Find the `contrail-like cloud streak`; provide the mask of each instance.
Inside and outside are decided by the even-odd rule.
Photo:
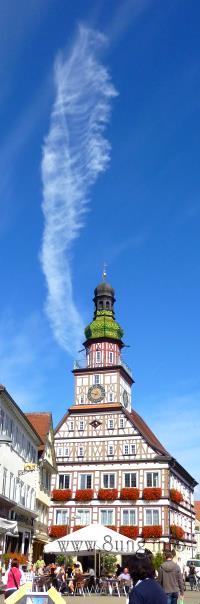
[[[51,115],[49,132],[44,143],[42,163],[43,197],[43,211],[45,219],[41,255],[41,261],[47,284],[46,312],[57,341],[68,352],[73,353],[80,344],[83,333],[82,319],[73,301],[70,255],[73,241],[79,234],[84,224],[84,214],[89,198],[90,189],[100,173],[107,168],[110,157],[110,145],[104,135],[105,128],[110,116],[111,100],[117,94],[111,82],[108,71],[99,60],[99,54],[105,42],[104,35],[80,26],[77,38],[68,56],[60,55],[55,64],[55,81],[56,93]]]

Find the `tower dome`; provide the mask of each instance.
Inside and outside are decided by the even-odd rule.
[[[123,336],[123,331],[119,324],[115,320],[114,310],[115,296],[115,292],[112,286],[104,281],[97,285],[94,291],[94,296],[93,300],[95,305],[94,318],[92,322],[86,327],[85,332],[86,340],[104,338],[109,338],[117,340],[121,340]]]

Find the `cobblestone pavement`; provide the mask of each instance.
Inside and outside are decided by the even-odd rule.
[[[119,600],[118,596],[106,596],[102,594],[101,596],[96,595],[86,596],[83,599],[83,604],[111,604]],[[184,600],[185,604],[200,604],[200,592],[192,591],[187,586],[187,590],[184,594]],[[70,604],[74,604],[73,603],[75,599],[79,601],[80,603],[80,598],[82,598],[82,596],[68,596],[63,599]],[[126,600],[124,597],[120,597],[120,604],[126,604]],[[4,596],[0,595],[0,604],[4,604]]]

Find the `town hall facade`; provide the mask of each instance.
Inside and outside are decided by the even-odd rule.
[[[196,482],[190,475],[166,450],[141,417],[131,407],[131,389],[134,382],[131,371],[122,359],[123,339],[123,331],[116,321],[114,312],[115,294],[113,289],[107,282],[103,282],[95,288],[94,297],[95,310],[93,321],[85,328],[85,362],[82,367],[77,362],[74,367],[75,392],[73,404],[59,423],[55,431],[55,448],[58,474],[53,476],[52,491],[52,503],[49,516],[49,535],[53,540],[88,524],[100,523],[134,539],[136,550],[142,543],[154,552],[170,546],[185,551],[186,558],[193,557],[195,522],[193,491]]]

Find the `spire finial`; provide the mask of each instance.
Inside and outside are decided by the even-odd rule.
[[[107,265],[104,261],[102,276],[104,283],[105,281],[107,276],[107,272],[106,267],[107,269]]]

